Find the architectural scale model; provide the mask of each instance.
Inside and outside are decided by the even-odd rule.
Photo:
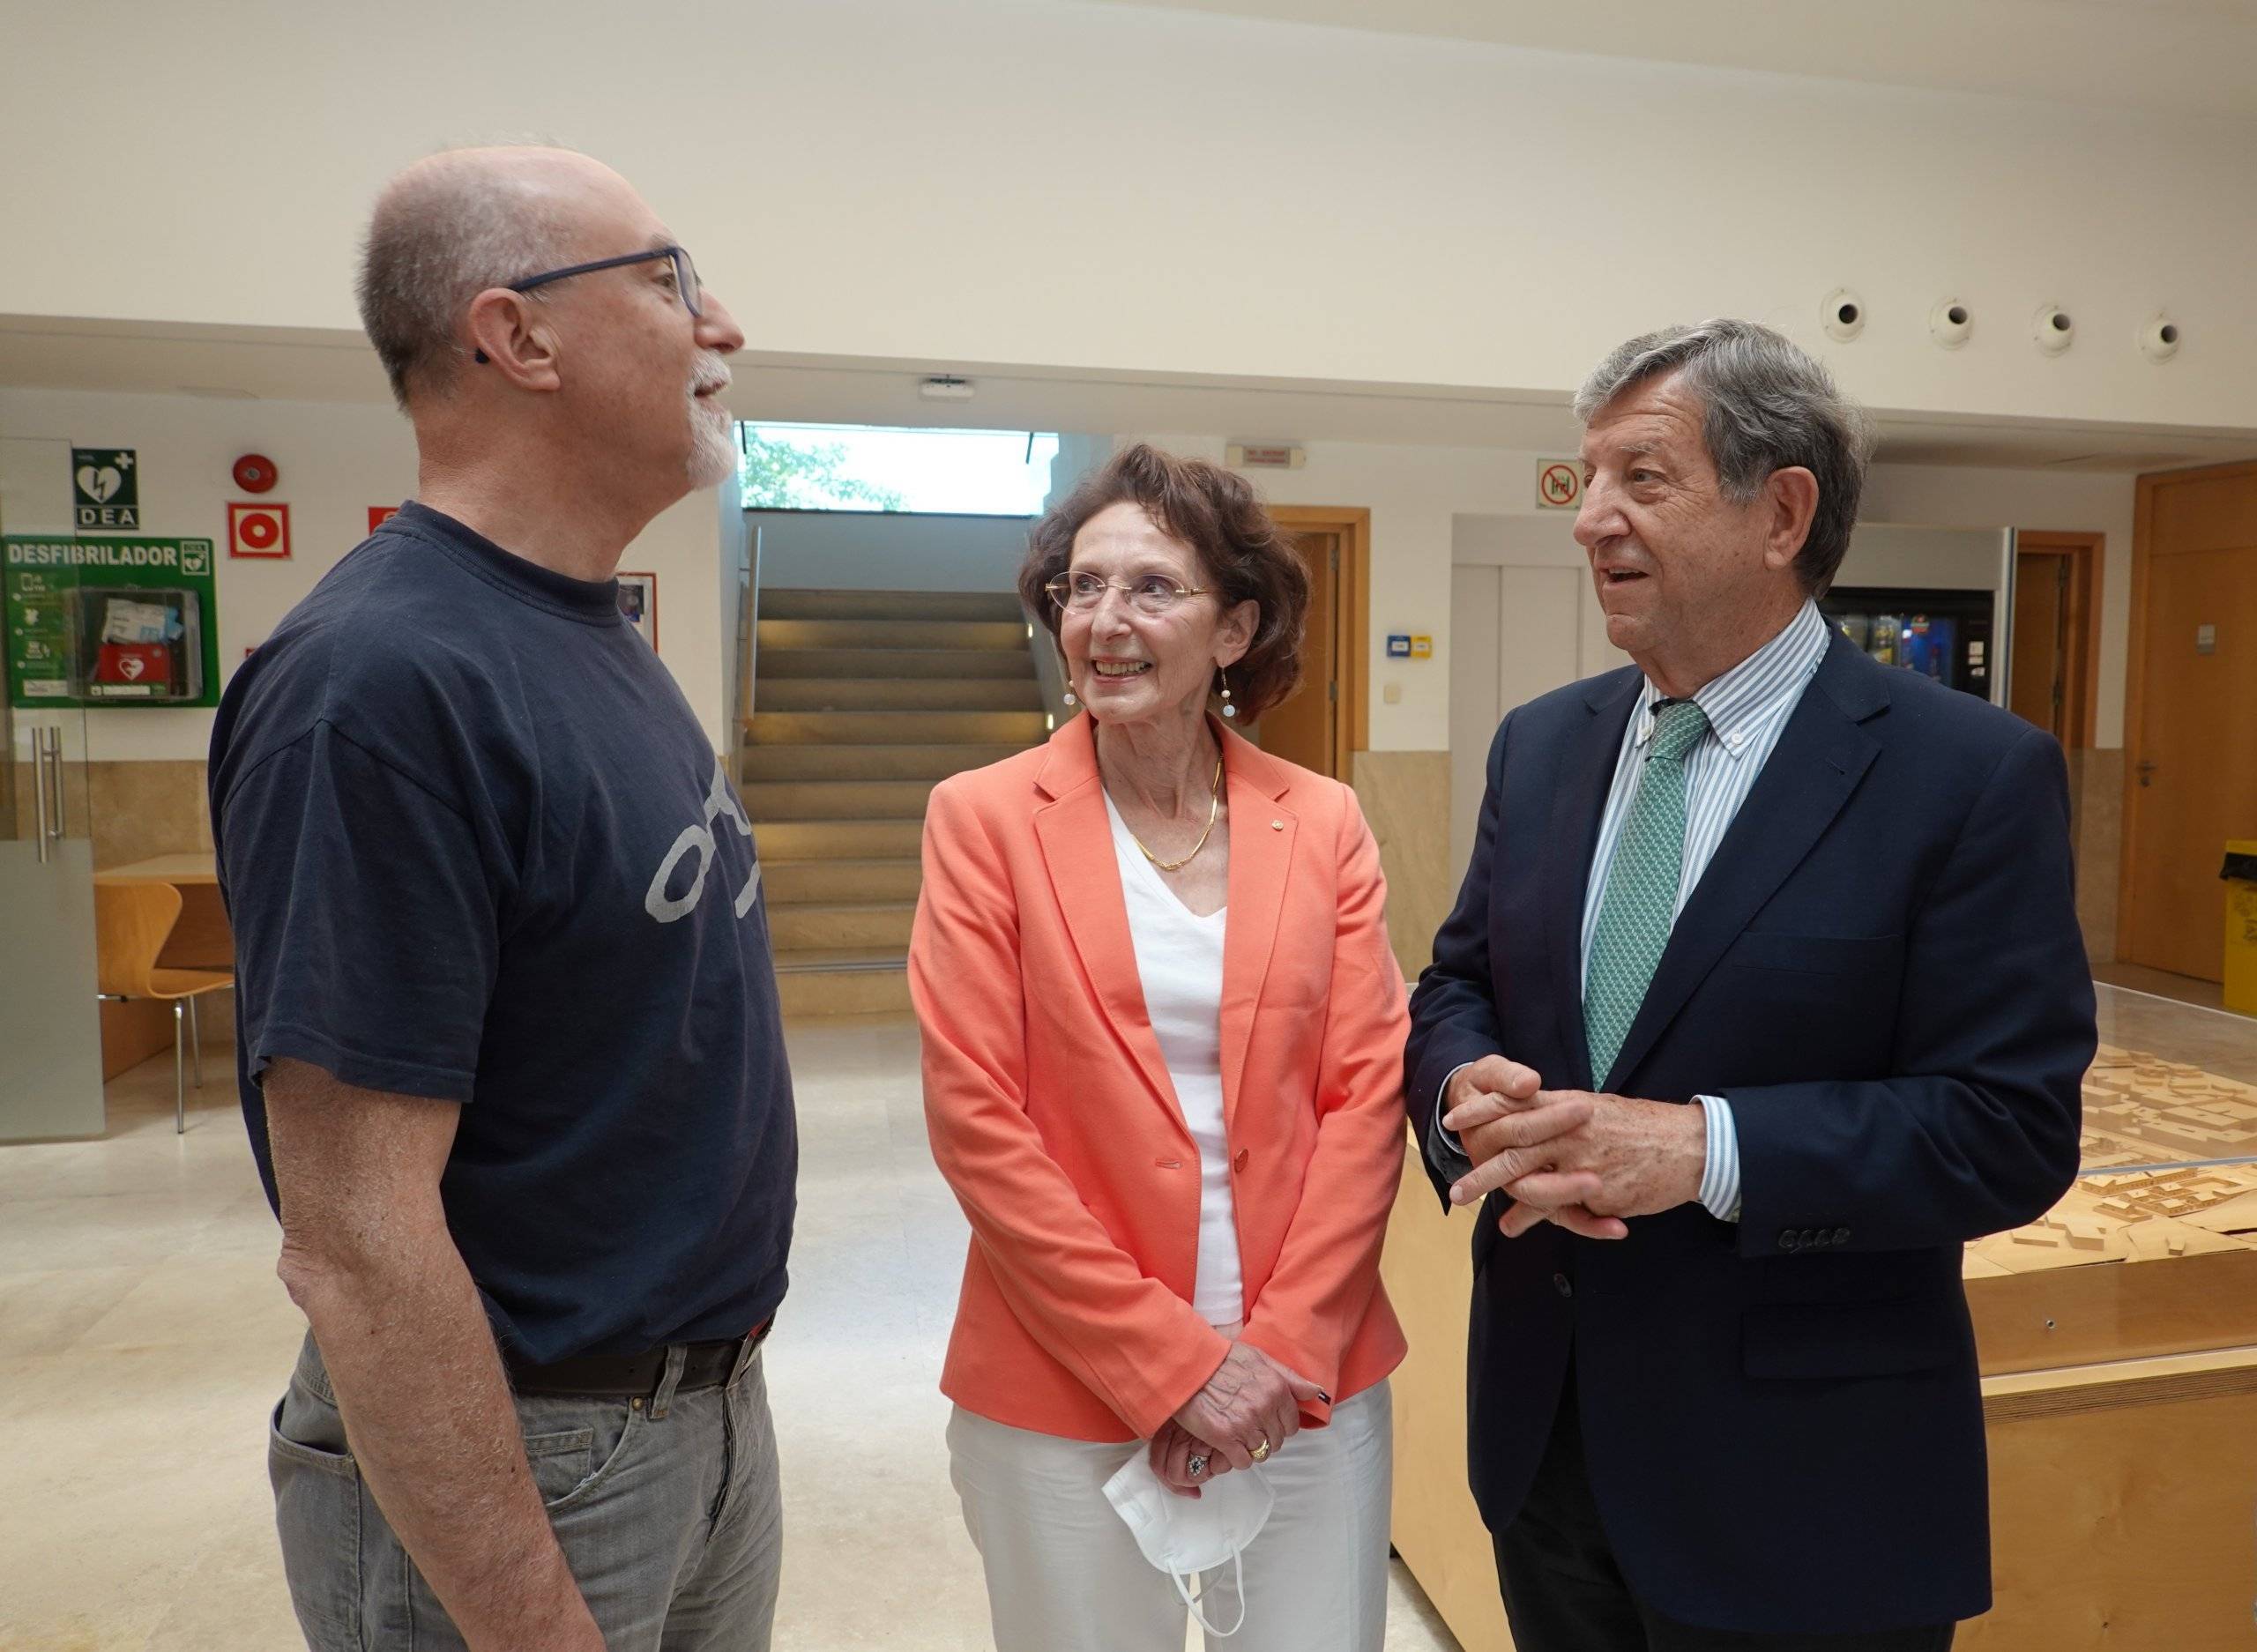
[[[1969,1246],[1967,1273],[1974,1276],[2112,1261],[2142,1261],[2217,1250],[2257,1250],[2257,1089],[2179,1062],[2103,1045],[2084,1081],[2081,1176],[2060,1202],[2036,1224],[1977,1241]]]

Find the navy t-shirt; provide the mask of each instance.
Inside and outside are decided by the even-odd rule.
[[[356,1086],[464,1104],[441,1191],[451,1231],[502,1341],[536,1362],[743,1335],[771,1314],[784,1295],[798,1150],[756,845],[735,791],[672,676],[616,610],[614,584],[576,581],[512,555],[443,514],[411,502],[330,572],[234,676],[215,721],[209,782],[221,885],[236,938],[240,1092],[263,1179],[275,1198],[259,1076],[277,1057],[306,1060]]]

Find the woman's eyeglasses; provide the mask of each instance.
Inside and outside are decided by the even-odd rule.
[[[1062,610],[1077,613],[1091,612],[1100,605],[1107,590],[1120,590],[1136,611],[1151,618],[1165,614],[1187,598],[1208,594],[1208,588],[1186,587],[1163,574],[1149,573],[1127,581],[1110,580],[1087,571],[1061,576],[1047,584],[1045,590]]]

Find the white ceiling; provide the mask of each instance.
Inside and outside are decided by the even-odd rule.
[[[1130,4],[1617,57],[2189,114],[2257,116],[2257,6],[2249,0],[1074,0],[1077,4]]]
[[[1561,396],[1499,390],[1172,376],[1158,377],[1070,368],[953,362],[783,356],[747,351],[734,359],[736,379],[727,398],[740,417],[756,420],[1111,433],[1188,433],[1272,440],[1354,442],[1572,452],[1580,432]],[[180,326],[155,329],[114,323],[0,316],[0,386],[307,401],[384,402],[389,392],[373,353],[358,335],[321,331]],[[2132,473],[2257,458],[2257,431],[1940,419],[1880,412],[1881,457],[1891,462]],[[936,403],[920,397],[919,381],[932,374],[957,374],[974,382],[970,403]]]

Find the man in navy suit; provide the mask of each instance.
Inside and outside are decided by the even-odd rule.
[[[1866,459],[1864,426],[1815,361],[1769,329],[1724,320],[1631,339],[1600,365],[1577,399],[1587,490],[1576,523],[1613,641],[1636,663],[1516,708],[1496,733],[1471,869],[1414,998],[1406,1095],[1437,1192],[1454,1203],[1484,1201],[1476,1232],[1469,1367],[1471,1482],[1493,1543],[1517,1652],[1936,1649],[1990,1601],[1985,1462],[1975,1348],[1960,1278],[1965,1241],[2037,1219],[2069,1186],[2078,1165],[2081,1078],[2096,1048],[2093,993],[2075,912],[2064,757],[2049,735],[1971,696],[1873,662],[1823,622],[1816,606],[1846,551]]]

